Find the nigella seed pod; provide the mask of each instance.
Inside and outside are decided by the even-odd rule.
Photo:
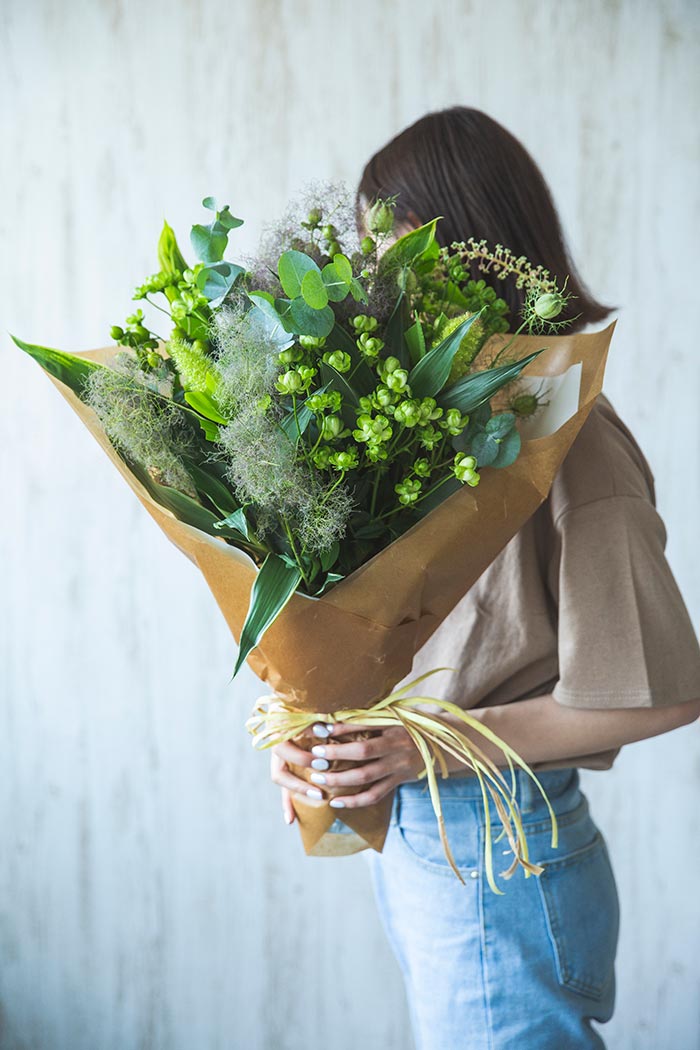
[[[382,200],[378,200],[370,209],[367,216],[367,227],[372,234],[388,234],[393,230],[394,224],[394,212],[392,207]]]
[[[559,292],[541,294],[535,301],[534,306],[535,313],[543,320],[552,320],[559,316],[565,301]]]

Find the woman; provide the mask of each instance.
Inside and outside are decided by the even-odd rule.
[[[556,476],[550,495],[417,654],[408,679],[437,666],[457,667],[457,674],[434,675],[429,691],[467,708],[516,750],[535,771],[557,814],[560,844],[553,850],[547,807],[532,781],[518,769],[518,799],[532,860],[546,864],[542,876],[525,878],[522,869],[501,885],[505,896],[495,895],[484,882],[484,833],[481,791],[476,777],[449,757],[450,779],[439,781],[448,836],[467,885],[457,882],[445,859],[415,746],[402,728],[388,728],[358,742],[342,738],[358,726],[317,726],[318,744],[310,754],[291,742],[274,748],[271,776],[282,788],[284,816],[292,824],[291,792],[331,794],[337,808],[369,805],[396,788],[391,824],[383,852],[365,851],[382,920],[403,973],[417,1050],[520,1047],[524,1050],[581,1050],[605,1045],[590,1023],[610,1020],[614,1004],[620,902],[606,844],[579,786],[578,767],[609,769],[622,745],[684,726],[700,716],[700,648],[664,553],[666,530],[655,508],[654,480],[642,451],[605,396],[601,394]],[[520,143],[500,125],[478,110],[457,107],[426,116],[393,139],[368,162],[358,188],[358,212],[377,198],[395,195],[398,233],[440,214],[437,233],[442,244],[474,237],[501,244],[543,266],[576,296],[569,305],[572,332],[603,321],[612,310],[591,297],[569,257],[553,201],[538,167]],[[516,317],[524,295],[507,279],[495,285]],[[315,788],[291,774],[288,764],[313,767]],[[494,762],[505,766],[503,754],[478,738]],[[510,852],[502,840],[495,848],[507,869]],[[334,758],[352,762],[342,773],[330,770]]]

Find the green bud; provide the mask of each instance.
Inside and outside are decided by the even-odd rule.
[[[378,200],[369,210],[367,217],[367,227],[371,234],[389,234],[393,230],[394,224],[394,211],[393,206],[382,200]]]
[[[183,273],[188,267],[185,260],[178,246],[173,229],[164,221],[158,244],[158,259],[161,270],[170,275]]]
[[[123,329],[119,326],[111,326],[110,332],[110,336],[115,342],[119,342],[123,339],[124,335]]]
[[[413,472],[420,477],[428,477],[431,472],[430,463],[428,459],[423,457],[415,460],[413,464]]]
[[[523,393],[512,398],[508,405],[509,409],[515,413],[518,417],[528,417],[534,414],[540,404],[537,395],[533,393]]]
[[[344,428],[343,422],[340,416],[336,415],[328,415],[323,418],[321,428],[321,436],[323,440],[332,441],[342,436]]]
[[[306,335],[300,335],[298,338],[301,346],[305,349],[320,349],[324,347],[326,342],[326,337],[317,337]]]
[[[538,317],[544,320],[552,320],[559,316],[562,310],[564,303],[564,299],[559,292],[541,294],[535,301],[534,306],[534,310]]]
[[[372,253],[376,248],[376,243],[374,239],[370,236],[365,236],[362,240],[360,246],[363,254],[368,255]]]
[[[314,228],[318,226],[321,220],[322,216],[321,210],[317,208],[314,208],[309,211],[307,218],[307,221],[310,227]]]
[[[290,364],[302,359],[303,355],[301,348],[297,346],[293,346],[281,351],[278,355],[278,362],[281,364]]]
[[[321,232],[324,239],[330,242],[335,241],[337,237],[337,231],[336,227],[332,224],[325,224],[322,228]]]
[[[341,253],[341,246],[337,240],[332,240],[328,245],[326,254],[332,259],[336,255]]]
[[[279,375],[275,384],[277,390],[284,394],[294,394],[300,392],[303,386],[303,381],[301,376],[297,370],[289,370],[285,374]]]

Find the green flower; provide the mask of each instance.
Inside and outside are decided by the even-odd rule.
[[[434,449],[439,444],[442,439],[442,432],[432,424],[429,424],[420,428],[417,432],[421,446],[430,451]]]
[[[350,447],[344,450],[335,451],[330,454],[329,461],[336,469],[343,472],[354,468],[358,466],[359,459],[357,447]]]
[[[467,425],[469,421],[469,415],[463,415],[457,408],[451,408],[447,410],[444,420],[440,421],[439,425],[451,435],[454,436],[459,435]]]
[[[395,406],[394,413],[394,419],[406,427],[414,427],[418,425],[420,414],[420,402],[416,399],[405,399]]]
[[[304,356],[301,347],[294,345],[278,353],[278,361],[280,365],[287,364],[291,364],[301,360]]]
[[[366,331],[359,336],[356,343],[359,349],[367,358],[376,359],[385,343],[380,338],[369,335]]]
[[[310,411],[319,414],[324,411],[339,412],[341,407],[342,400],[339,391],[327,391],[329,392],[317,393],[312,395],[307,399],[306,404]]]
[[[331,448],[327,445],[322,445],[312,453],[312,460],[316,469],[327,469],[330,464],[330,458],[332,454]]]
[[[372,462],[377,462],[387,460],[388,456],[387,448],[385,444],[369,444],[366,449],[366,457]]]
[[[309,350],[314,349],[320,349],[324,347],[326,342],[326,337],[317,337],[306,335],[299,335],[299,344],[305,349]]]
[[[457,453],[455,456],[453,466],[453,472],[459,481],[474,487],[480,482],[480,476],[476,470],[476,466],[477,462],[474,456]]]
[[[350,356],[347,352],[338,350],[330,352],[325,352],[322,357],[323,361],[327,363],[337,371],[341,373],[349,371],[352,365],[352,360]]]
[[[275,383],[275,387],[280,393],[289,395],[298,394],[309,389],[317,370],[313,367],[300,365],[298,368],[289,370],[283,374],[279,375]]]
[[[394,488],[399,497],[399,502],[405,505],[410,505],[416,502],[421,491],[422,483],[418,478],[407,478],[395,485]]]
[[[415,460],[412,467],[413,472],[419,477],[428,477],[431,472],[430,461],[426,458],[422,457]]]
[[[370,333],[377,329],[378,323],[377,318],[364,314],[358,314],[350,320],[356,332],[361,333]]]
[[[328,415],[323,417],[321,425],[321,439],[328,441],[332,441],[342,437],[348,436],[350,433],[349,429],[345,428],[341,417],[337,415]]]
[[[365,442],[369,445],[379,444],[388,441],[392,435],[392,429],[388,419],[384,415],[380,414],[373,417],[368,414],[362,414],[357,417],[357,428],[353,432],[353,436],[357,442]]]

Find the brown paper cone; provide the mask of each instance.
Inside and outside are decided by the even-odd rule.
[[[413,657],[455,605],[545,499],[559,467],[601,391],[608,349],[616,321],[601,332],[540,338],[517,336],[510,355],[518,359],[546,344],[548,349],[524,369],[523,376],[558,376],[580,362],[582,368],[577,410],[553,434],[525,441],[516,463],[504,469],[484,469],[478,487],[463,486],[402,536],[318,599],[295,593],[248,659],[249,666],[274,691],[296,707],[320,713],[373,705],[410,672]],[[247,555],[225,542],[178,521],[171,512],[156,504],[107,440],[94,413],[60,382],[53,380],[166,535],[200,568],[237,642],[248,610],[250,590],[258,569]],[[368,846],[382,850],[391,808],[391,797],[374,806],[345,811],[294,799],[306,853],[327,851],[336,847],[322,841],[337,816]],[[116,351],[112,347],[81,355],[105,362]],[[349,839],[346,852],[352,850],[354,836],[336,836]]]

